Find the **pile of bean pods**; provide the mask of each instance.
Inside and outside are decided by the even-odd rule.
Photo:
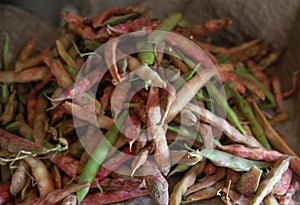
[[[292,198],[299,189],[299,183],[294,176],[300,176],[300,159],[289,146],[285,138],[274,129],[275,124],[287,118],[288,114],[282,111],[283,99],[291,96],[297,89],[297,75],[292,76],[293,88],[282,92],[279,79],[275,76],[266,76],[265,71],[280,57],[280,51],[274,49],[270,43],[257,39],[231,47],[216,46],[209,34],[230,26],[231,19],[214,19],[192,25],[185,20],[180,13],[173,13],[164,19],[149,19],[150,10],[137,7],[121,8],[114,6],[92,18],[84,18],[70,12],[61,14],[61,18],[66,22],[53,46],[40,51],[35,50],[36,38],[29,39],[19,54],[13,54],[10,49],[12,44],[8,33],[4,33],[5,37],[1,59],[0,80],[1,85],[0,98],[0,154],[1,170],[0,203],[29,205],[40,204],[76,204],[87,205],[111,204],[143,196],[150,195],[155,203],[172,205],[209,199],[217,197],[225,204],[255,205],[264,204],[300,204]],[[135,42],[137,47],[145,49],[141,52],[126,55],[117,61],[116,55],[125,51],[121,49],[122,41],[112,41],[122,35],[149,30],[157,30],[171,32],[157,35],[150,39],[134,36],[142,42]],[[168,180],[172,180],[173,174],[181,179],[170,190]],[[101,66],[99,69],[88,69],[82,74],[81,68],[90,64]],[[79,126],[89,143],[84,144],[76,130]],[[94,51],[101,45],[105,45],[103,57]],[[131,89],[137,85],[143,84],[139,90]],[[183,38],[176,38],[169,33],[178,34]],[[93,96],[91,91],[96,85],[96,92]],[[105,133],[103,137],[97,135],[99,131]],[[220,95],[222,88],[226,95]],[[93,151],[88,153],[87,146]],[[186,42],[193,43],[190,47]],[[13,55],[18,57],[13,61]]]

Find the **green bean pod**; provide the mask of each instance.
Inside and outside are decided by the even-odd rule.
[[[248,171],[254,166],[261,169],[270,167],[273,164],[264,162],[258,161],[249,160],[244,158],[229,154],[225,152],[216,150],[214,149],[205,149],[200,152],[201,153],[199,154],[208,159],[214,164],[217,166],[225,167],[230,168],[236,171]]]
[[[206,108],[212,112],[213,113],[215,113],[215,107],[213,105],[214,102],[212,98],[210,101],[205,101],[204,103]],[[207,98],[208,99],[210,99],[210,96],[206,88],[207,87],[203,88],[202,87],[202,92],[203,96]],[[196,99],[196,94],[195,97]]]
[[[190,28],[191,30],[192,26],[187,20],[183,19],[181,19],[178,23],[178,27],[183,28]]]
[[[151,33],[148,38],[148,42],[152,44],[147,44],[144,48],[145,51],[138,54],[138,57],[141,62],[145,64],[149,65],[153,64],[155,57],[155,55],[153,51],[153,47],[152,45],[157,45],[158,44],[162,41],[167,34],[168,33],[158,33],[154,32],[152,36]],[[158,30],[167,31],[171,31],[178,23],[181,19],[182,18],[182,14],[178,13],[172,13],[158,25],[156,29]]]
[[[195,99],[198,101],[202,101],[206,103],[212,103],[213,100],[205,96],[202,92],[198,92],[195,96]]]
[[[228,85],[236,99],[239,107],[242,112],[246,118],[247,118],[250,123],[251,131],[252,129],[253,134],[262,145],[267,149],[271,149],[271,146],[268,141],[264,131],[263,129],[256,119],[256,118],[250,106],[247,102],[239,93],[235,88],[235,87],[233,84],[233,82],[229,82]]]
[[[196,65],[192,60],[185,55],[178,49],[176,49],[176,53],[178,53],[178,54],[182,60],[186,65],[189,69],[191,69],[195,67]]]
[[[193,69],[186,72],[183,74],[182,75],[179,79],[175,81],[174,85],[173,85],[176,90],[179,90],[183,85],[185,83],[190,80],[193,76],[198,70],[200,66],[198,65],[196,65],[196,66],[192,68]]]
[[[226,100],[221,97],[219,93],[213,85],[208,86],[207,84],[204,90],[203,88],[203,93],[205,100],[205,104],[210,111],[214,112],[214,107],[212,106],[212,102],[209,95],[211,95],[215,98],[218,103],[225,111],[227,115],[229,120],[236,125],[236,127],[243,133],[241,134],[245,134],[246,132],[242,126],[241,126],[237,117],[233,111],[228,104]],[[186,81],[190,80],[195,73],[199,70],[200,66],[200,64],[196,65],[194,62],[184,55],[179,51],[176,51],[191,70],[188,71],[182,75],[180,79],[179,79],[173,84],[177,91]],[[198,92],[195,96],[196,100],[197,98],[199,99],[200,98],[200,94]],[[210,99],[210,101],[207,100]]]
[[[11,56],[12,58],[9,44],[10,40],[10,37],[8,33],[7,32],[3,33],[5,34],[5,41],[3,47],[3,64],[4,70],[9,70],[11,65]]]
[[[13,92],[9,97],[7,102],[4,108],[4,112],[1,114],[0,119],[2,125],[6,125],[14,120],[17,109],[18,103],[16,99],[16,92]]]
[[[11,59],[11,55],[9,45],[10,38],[9,34],[5,32],[5,41],[3,47],[3,66],[4,70],[8,70],[10,69]],[[4,106],[7,102],[9,97],[9,89],[8,85],[4,84],[1,87],[1,93],[0,104]],[[0,66],[1,68],[1,64]]]
[[[191,137],[189,138],[194,139],[201,143],[203,143],[202,139],[199,132],[194,131],[182,126],[180,127],[169,125],[168,126],[168,130],[176,133],[179,135],[187,137]]]
[[[9,96],[10,94],[8,85],[4,84],[1,86],[1,93],[0,104],[4,106],[5,106],[9,98]]]
[[[222,96],[214,85],[208,83],[206,86],[206,88],[209,93],[216,101],[226,113],[226,115],[227,119],[233,123],[238,129],[239,130],[240,130],[243,135],[247,133],[246,132],[242,125],[240,123],[238,118],[235,113],[231,108],[228,103],[225,97],[226,96]]]
[[[186,170],[191,167],[189,165],[179,164],[177,165],[176,166],[168,175],[168,177],[169,177],[175,174],[175,173],[187,171]]]
[[[92,182],[97,173],[100,166],[103,163],[107,156],[112,145],[116,140],[118,136],[119,132],[118,126],[115,124],[122,124],[124,120],[127,115],[127,112],[123,112],[120,116],[120,117],[117,121],[108,131],[105,135],[105,137],[100,141],[95,150],[93,154],[85,166],[80,176],[79,181],[80,182]],[[88,192],[90,187],[87,187],[80,190],[76,193],[79,204],[84,199]]]
[[[254,82],[258,85],[265,95],[266,99],[270,102],[273,107],[277,106],[276,105],[276,104],[273,94],[269,91],[268,90],[264,84],[260,81],[253,75],[249,72],[248,72],[244,66],[237,65],[236,68],[236,73],[240,76],[244,77]]]

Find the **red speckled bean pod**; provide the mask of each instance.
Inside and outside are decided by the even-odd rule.
[[[230,25],[232,23],[231,19],[227,18],[223,18],[219,19],[212,19],[204,22],[200,24],[195,24],[192,29],[192,35],[196,36],[196,37],[204,35],[209,33],[214,32],[218,30],[223,29]]]
[[[224,187],[225,183],[225,180],[221,180],[223,181],[218,182],[213,185],[209,187],[207,187],[198,191],[191,195],[186,198],[186,201],[191,202],[197,201],[201,200],[210,199],[216,196],[219,190]]]
[[[208,176],[215,173],[215,172],[217,168],[213,163],[207,163],[207,164],[204,169],[203,172],[206,176]]]
[[[218,129],[219,130],[224,132],[231,140],[247,145],[251,147],[261,147],[261,144],[252,136],[248,135],[242,135],[236,128],[232,126],[225,120],[224,119],[217,116],[208,110],[190,103],[188,103],[186,107],[186,108],[190,109],[199,116],[201,120],[212,125]]]
[[[48,57],[44,57],[44,61],[46,65],[50,68],[52,74],[55,78],[58,85],[63,88],[65,89],[66,88],[73,84],[73,81],[70,76],[64,68],[62,64],[59,60],[54,60]]]
[[[138,139],[140,133],[141,127],[141,122],[137,115],[135,113],[131,112],[129,112],[129,114],[125,120],[123,127],[122,125],[123,134],[125,135],[126,139],[129,144],[129,148],[131,151],[134,142]]]
[[[61,173],[59,169],[56,165],[52,165],[54,166],[51,166],[50,170],[52,178],[53,178],[55,189],[61,189],[62,187],[62,178]]]
[[[214,70],[210,69],[201,69],[200,71],[182,86],[180,90],[176,93],[176,103],[174,103],[171,107],[166,119],[166,123],[171,121],[175,118],[177,114],[179,114],[182,109],[190,102],[199,91],[216,73]]]
[[[187,109],[183,108],[180,114],[181,123],[185,125],[186,126],[190,127],[196,125],[198,121],[198,119],[194,113]]]
[[[50,55],[51,51],[49,48],[46,48],[38,55],[31,58],[30,58],[23,60],[18,60],[16,63],[15,72],[17,72],[26,71],[24,70],[33,67],[38,67],[42,65],[43,63],[43,58]]]
[[[161,121],[163,118],[159,101],[160,101],[159,96],[159,89],[156,87],[151,86],[149,93],[148,100],[146,106],[146,110],[148,118],[148,132],[152,139],[153,139],[154,149],[154,153],[155,153],[154,157],[157,164],[160,169],[165,175],[169,172],[170,168],[169,148],[166,139],[166,128],[167,128],[165,123]]]
[[[199,124],[198,122],[198,126],[197,129],[200,133],[203,140],[203,148],[210,148],[210,149],[214,148],[214,138],[212,133],[212,129],[211,126],[205,123],[200,122]]]
[[[60,204],[63,205],[77,205],[77,199],[75,194],[71,194],[69,195],[64,199],[62,200]]]
[[[68,23],[69,28],[79,35],[84,39],[93,40],[95,39],[95,33],[93,29],[84,23],[82,18],[71,12],[66,12],[68,13],[63,13],[60,15],[62,19]]]
[[[24,60],[28,58],[29,58],[33,51],[36,43],[36,39],[37,38],[33,37],[31,38],[27,41],[25,45],[22,49],[18,56],[17,60]]]
[[[9,84],[12,83],[25,83],[33,81],[46,80],[51,76],[51,74],[48,68],[44,66],[40,66],[42,67],[37,67],[29,68],[23,71],[17,72],[10,70],[0,71],[0,82]]]
[[[76,104],[67,101],[62,104],[64,108],[69,112],[67,113],[72,113],[74,118],[75,117],[79,119],[90,123],[96,126],[99,126],[99,128],[108,129],[114,124],[114,123],[113,119],[107,116],[99,116],[94,113],[89,112],[80,106]]]
[[[281,54],[281,51],[279,50],[275,50],[273,51],[267,55],[267,56],[260,60],[259,65],[261,67],[263,68],[261,69],[265,69],[272,64],[277,61]]]
[[[24,159],[29,165],[31,169],[32,174],[36,180],[38,189],[41,196],[45,195],[51,192],[55,189],[53,180],[49,171],[43,162],[37,158],[29,156],[28,157]]]
[[[46,153],[47,149],[36,143],[26,139],[19,137],[8,132],[1,128],[0,129],[0,143],[1,149],[6,150],[13,153],[17,153],[21,151],[27,151],[35,153]]]
[[[13,173],[11,181],[10,189],[10,193],[14,195],[18,194],[24,187],[26,183],[26,176],[28,172],[29,174],[29,167],[27,163],[25,161],[21,160],[19,163],[17,168],[15,172]]]
[[[240,144],[222,145],[219,142],[215,141],[215,144],[217,148],[218,149],[225,152],[238,156],[249,159],[256,160],[260,160],[268,162],[272,162],[276,161],[285,155],[275,150],[267,150],[263,148],[258,148],[248,147]]]
[[[48,154],[48,159],[55,164],[65,173],[71,178],[73,178],[76,176],[77,168],[78,170],[79,161],[74,158],[69,154],[65,154],[64,153],[60,154]]]
[[[214,185],[215,184],[219,181],[223,179],[226,175],[227,173],[227,169],[225,168],[219,167],[215,170],[217,171],[213,174],[205,177],[201,179],[188,189],[186,193],[185,192],[185,196],[187,196],[196,192],[202,189],[207,188]]]
[[[47,204],[51,205],[56,204],[71,194],[79,190],[88,186],[89,186],[89,184],[88,182],[84,182],[84,183],[73,184],[63,189],[54,190],[43,196],[41,196],[30,201],[21,203],[18,205],[28,205]]]
[[[27,115],[27,120],[30,125],[32,125],[34,120],[35,115],[35,111],[36,97],[35,99],[36,95],[36,92],[34,88],[32,88],[29,92],[28,96],[27,107],[28,114]]]
[[[291,89],[282,93],[282,97],[285,98],[287,98],[294,94],[296,92],[298,83],[298,76],[297,76],[299,72],[300,71],[295,71],[297,72],[294,72],[292,80],[292,83],[293,85]]]
[[[247,59],[246,64],[248,68],[253,74],[256,78],[257,78],[262,82],[263,82],[267,89],[270,91],[270,83],[268,77],[263,73],[261,68],[253,61],[252,60],[248,60]]]
[[[148,159],[140,169],[141,172],[146,176],[144,177],[146,181],[149,193],[157,204],[163,205],[167,205],[169,200],[168,187],[168,183],[166,179],[163,176],[154,162]]]
[[[133,176],[138,169],[139,168],[146,162],[149,154],[151,150],[151,147],[145,147],[147,148],[142,149],[134,159],[132,163],[131,164],[131,170],[132,168],[131,176]]]
[[[0,121],[2,125],[6,125],[13,121],[15,118],[16,113],[17,109],[17,104],[16,93],[15,91],[11,93],[5,106],[3,112],[0,117]]]
[[[170,152],[170,157],[172,164],[177,164],[189,166],[192,166],[196,164],[200,161],[202,160],[202,158],[197,156],[192,156],[192,152],[190,151],[187,152],[186,150],[173,150],[171,151]]]
[[[46,130],[49,122],[49,118],[46,112],[44,111],[49,107],[48,105],[48,101],[43,94],[44,93],[40,93],[37,97],[36,101],[35,112],[35,117],[33,123],[33,129],[32,136],[35,142],[39,143],[37,144],[42,144],[42,142],[46,135]]]
[[[281,88],[281,83],[279,79],[277,77],[273,76],[270,81],[273,93],[277,107],[277,112],[281,112],[283,105],[283,100]]]
[[[145,30],[152,30],[156,28],[160,23],[158,20],[147,23],[146,22],[144,18],[138,18],[138,19],[131,21],[127,23],[121,24],[114,26],[107,25],[107,28],[113,33],[119,35],[126,34],[130,32]]]
[[[230,80],[235,82],[235,88],[239,93],[243,94],[247,91],[246,90],[245,86],[241,83],[236,74],[229,71],[220,71],[219,73],[223,83]]]
[[[115,191],[119,190],[128,191],[134,191],[134,190],[146,188],[146,184],[144,180],[139,179],[135,178],[123,179],[125,178],[118,178],[114,179],[106,178],[100,181],[99,182],[100,187],[105,191]],[[96,189],[99,186],[95,186]]]
[[[118,152],[110,158],[104,162],[102,166],[99,169],[94,179],[99,180],[101,180],[108,176],[111,172],[116,170],[124,164],[122,163],[124,163],[130,159],[131,157],[132,152],[127,148],[126,148],[122,151],[124,152]]]
[[[98,192],[94,194],[90,194],[85,197],[81,202],[80,204],[83,205],[98,205],[111,204],[128,200],[130,199],[149,195],[149,191],[147,190],[143,190],[137,189],[139,190],[129,191],[116,191],[108,192],[104,193]]]
[[[220,54],[224,54],[223,55],[227,53],[227,49],[223,47],[215,45],[211,43],[204,42],[195,40],[194,42],[200,47],[203,49],[204,49],[212,53]]]
[[[4,183],[6,184],[1,184],[0,187],[0,204],[3,204],[9,201],[13,198],[13,196],[10,192],[10,183]]]
[[[243,174],[242,175],[238,183],[237,184],[237,191],[243,195],[249,196],[253,196],[255,193],[259,185],[260,181],[263,171],[260,169],[254,166],[249,170],[249,171]]]
[[[146,104],[142,97],[138,94],[136,94],[132,96],[131,101],[132,103],[136,103],[142,105],[139,107],[133,107],[132,109],[143,123],[146,123],[147,121],[147,116],[146,111],[144,105]]]
[[[34,117],[35,119],[36,102],[36,93],[38,93],[46,84],[46,82],[41,81],[36,84],[35,87],[30,90],[28,94],[27,103],[27,120],[29,125],[33,125]]]
[[[283,173],[282,177],[278,183],[273,187],[272,194],[282,195],[286,193],[290,186],[292,178],[292,174],[293,174],[291,170],[292,169],[288,169]]]
[[[65,89],[64,92],[57,98],[53,100],[58,101],[60,101],[68,99],[74,99],[74,98],[90,89],[95,83],[99,82],[99,78],[100,80],[104,75],[105,70],[103,68],[105,67],[100,67],[93,70],[88,74],[82,78],[77,80],[75,83]]]
[[[236,46],[232,47],[228,49],[228,54],[230,55],[238,53],[253,46],[254,45],[260,42],[260,39],[254,39],[254,40],[246,42]]]
[[[102,110],[106,110],[105,111],[109,109],[110,105],[110,97],[112,90],[113,92],[114,86],[111,84],[109,84],[104,88],[102,96],[100,97],[100,101]]]
[[[117,53],[116,55],[117,46],[119,42],[119,40],[120,39],[116,38],[109,41],[105,44],[105,54],[104,52],[106,65],[107,66],[112,77],[113,78],[112,83],[115,85],[121,82],[121,77],[119,73],[118,72],[118,67],[116,63],[117,62],[116,57]]]
[[[63,121],[64,115],[65,117],[65,112],[62,107],[58,107],[58,108],[52,111],[51,114],[50,121],[50,125],[53,125],[62,121]]]
[[[222,190],[223,196],[226,200],[226,197],[227,193],[229,198],[233,203],[231,204],[244,205],[252,205],[251,202],[253,198],[253,197],[246,196],[242,195],[239,193],[232,190],[228,190],[227,188],[223,188]]]
[[[277,196],[277,201],[278,199],[279,204],[285,204],[283,205],[290,204],[291,199],[292,201],[292,197],[298,190],[299,192],[299,186],[300,186],[298,181],[294,180],[293,180],[290,185],[288,189],[284,195],[282,196]]]
[[[92,24],[94,28],[96,28],[100,25],[106,20],[110,17],[119,12],[120,8],[116,6],[113,6],[107,9],[103,12],[96,16],[92,19]]]
[[[113,92],[110,100],[111,104],[111,109],[114,113],[115,116],[118,116],[121,111],[123,107],[123,105],[128,99],[128,94],[131,87],[131,83],[129,82],[121,82],[123,83],[119,83],[117,87],[115,88]]]
[[[139,18],[134,20],[123,24],[119,24],[113,27],[109,25],[107,25],[108,29],[114,33],[119,35],[129,33],[129,32],[139,30],[145,26],[145,19],[143,18]]]
[[[186,193],[187,189],[192,186],[195,182],[197,177],[198,176],[202,173],[206,163],[206,160],[199,162],[198,164],[194,166],[187,172],[185,174],[183,177],[180,181],[176,183],[170,196],[170,200],[169,205],[178,205],[180,204],[182,200],[182,196]]]
[[[226,182],[226,187],[230,186],[229,185],[229,181],[231,185],[230,188],[231,190],[236,191],[237,191],[237,184],[241,177],[242,173],[240,172],[235,171],[232,169],[228,169],[227,173]]]
[[[166,83],[165,82],[160,76],[157,72],[152,69],[147,65],[142,64],[137,58],[131,56],[127,56],[129,70],[139,76],[141,79],[146,80],[151,80],[152,85],[157,87],[164,88],[166,87]]]
[[[259,99],[264,100],[265,100],[265,95],[263,91],[262,90],[259,85],[258,85],[254,82],[249,79],[242,76],[238,76],[239,83],[240,81],[242,85],[246,87],[249,91],[253,92]]]

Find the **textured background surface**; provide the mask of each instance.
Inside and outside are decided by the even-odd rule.
[[[238,43],[258,37],[260,37],[275,44],[277,47],[286,50],[279,63],[275,65],[273,69],[278,75],[283,82],[283,89],[286,90],[291,86],[291,76],[294,70],[300,70],[300,45],[299,41],[300,31],[300,0],[259,0],[250,1],[234,0],[160,0],[144,1],[134,0],[130,1],[118,0],[111,1],[97,0],[79,0],[75,2],[74,6],[78,8],[81,14],[87,16],[93,16],[112,5],[126,6],[138,4],[152,8],[152,14],[156,17],[165,17],[168,13],[176,11],[182,12],[187,20],[194,22],[200,22],[211,18],[228,17],[233,19],[233,24],[227,29],[214,36],[217,41],[221,41],[230,44]],[[41,49],[52,43],[55,38],[56,31],[53,26],[59,24],[58,15],[63,6],[70,4],[70,1],[52,1],[45,6],[46,1],[42,1],[37,4],[35,0],[30,0],[25,3],[22,1],[15,0],[8,3],[20,5],[28,10],[34,12],[44,20],[48,20],[49,24],[33,16],[27,12],[8,6],[0,6],[0,33],[6,31],[10,33],[12,39],[14,51],[18,51],[25,40],[35,34],[38,38],[38,49]],[[298,88],[297,94],[292,97],[284,103],[284,110],[290,114],[289,120],[282,123],[277,126],[278,130],[287,137],[289,143],[298,154],[300,154],[300,93]],[[121,204],[153,204],[149,198],[142,198]],[[202,202],[197,204],[221,204],[218,198],[213,200]],[[4,42],[2,33],[0,36],[0,42]],[[0,4],[9,2],[1,0]]]
[[[28,40],[30,37],[35,36],[37,37],[37,50],[41,50],[48,45],[52,45],[55,39],[57,32],[54,27],[45,21],[43,21],[30,13],[15,7],[7,5],[0,5],[0,47],[2,53],[2,48],[4,40],[3,32],[9,33],[11,40],[11,47],[13,51],[14,57],[15,57],[24,44],[24,41]]]

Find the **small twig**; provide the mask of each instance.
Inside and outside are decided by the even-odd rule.
[[[229,180],[228,187],[228,191],[226,193],[226,201],[229,202],[230,201],[229,194],[230,189],[231,185],[231,180]]]
[[[105,193],[104,192],[101,186],[100,185],[98,180],[94,180],[96,183],[97,187],[100,191],[101,193]]]
[[[73,46],[80,57],[88,56],[92,55],[96,55],[96,53],[94,52],[81,53],[76,44],[73,40],[72,42]]]

